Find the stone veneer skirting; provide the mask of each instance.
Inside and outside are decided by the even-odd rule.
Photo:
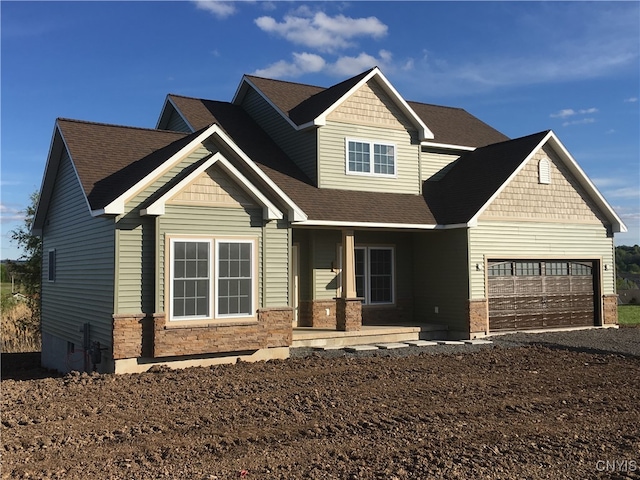
[[[196,326],[182,325],[167,325],[165,314],[156,314],[152,316],[142,314],[113,315],[113,360],[142,357],[163,357],[197,355],[255,350],[267,348],[288,347],[292,342],[293,309],[289,307],[276,307],[258,310],[257,320],[244,322],[214,323]]]
[[[489,324],[488,311],[488,303],[487,299],[481,299],[477,300],[469,300],[468,304],[468,308],[469,330],[471,334],[476,333],[488,333]]]
[[[603,325],[607,325],[618,324],[618,294],[609,294],[603,296]]]
[[[336,330],[348,332],[361,330],[362,326],[362,303],[361,299],[354,299],[336,298]]]

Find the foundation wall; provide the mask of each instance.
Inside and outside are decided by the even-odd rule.
[[[611,295],[603,295],[603,325],[618,325],[618,295],[613,294]]]

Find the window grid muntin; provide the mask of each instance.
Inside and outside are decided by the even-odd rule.
[[[173,319],[193,319],[210,317],[211,292],[210,275],[210,256],[211,242],[207,240],[174,240],[171,245],[172,253],[172,272],[171,311]]]
[[[254,295],[253,290],[253,241],[228,240],[218,240],[217,245],[217,258],[216,262],[217,272],[216,317],[228,317],[249,316],[253,314]]]
[[[395,144],[356,139],[346,139],[346,149],[347,153],[346,166],[346,174],[357,174],[387,177],[395,177],[397,172],[396,159],[396,154],[397,150]],[[374,158],[372,162],[372,154]]]
[[[565,276],[569,275],[569,262],[545,262],[545,271],[546,275],[551,276]]]
[[[348,141],[349,170],[350,172],[367,173],[370,171],[370,145],[369,143],[354,141]]]
[[[581,263],[579,263],[575,262],[571,264],[571,275],[576,276],[591,276],[592,274],[592,266]]]
[[[488,275],[493,277],[494,276],[513,276],[513,262],[499,262],[501,263],[494,264],[489,266]]]
[[[540,276],[541,274],[540,262],[515,262],[515,276]]]

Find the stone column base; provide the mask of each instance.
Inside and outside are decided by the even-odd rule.
[[[353,299],[338,298],[336,301],[336,329],[339,331],[359,331],[362,327],[362,300],[357,298]]]
[[[603,296],[603,301],[602,324],[607,325],[618,324],[618,294],[608,294]]]
[[[476,300],[469,300],[468,305],[469,330],[471,335],[480,333],[487,334],[489,329],[488,307],[488,303],[487,299],[478,299]]]

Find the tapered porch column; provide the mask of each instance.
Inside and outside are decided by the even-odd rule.
[[[353,230],[342,230],[342,293],[341,298],[337,298],[336,312],[337,330],[344,331],[356,331],[361,329],[362,322],[361,299],[357,298],[355,275],[355,243]]]

